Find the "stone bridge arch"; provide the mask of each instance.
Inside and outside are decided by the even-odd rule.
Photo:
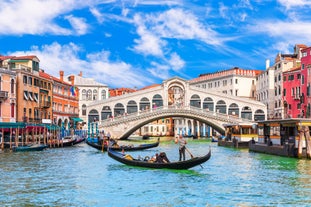
[[[173,117],[180,118],[186,118],[193,119],[206,124],[210,126],[221,134],[225,133],[223,125],[225,123],[229,123],[234,124],[246,121],[239,118],[238,118],[219,113],[206,111],[194,107],[192,108],[184,109],[176,108],[167,108],[169,109],[162,108],[155,110],[138,114],[132,114],[128,116],[121,117],[111,120],[106,120],[99,124],[99,129],[108,132],[108,130],[113,137],[119,139],[126,139],[137,130],[147,124],[153,121],[161,119]],[[250,120],[245,120],[247,121],[250,122]]]

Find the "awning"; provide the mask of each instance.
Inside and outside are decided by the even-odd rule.
[[[81,118],[77,117],[72,117],[74,118],[70,118],[75,122],[83,122],[83,120]]]

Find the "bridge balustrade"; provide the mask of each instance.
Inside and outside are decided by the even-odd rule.
[[[152,108],[147,110],[139,111],[135,113],[128,114],[124,114],[120,116],[110,118],[105,120],[101,120],[98,125],[105,126],[111,126],[116,125],[134,120],[145,119],[152,117],[159,117],[162,115],[169,114],[167,115],[174,116],[176,113],[176,117],[181,116],[193,115],[191,117],[195,117],[207,119],[212,119],[222,121],[222,122],[233,123],[237,124],[238,123],[245,122],[249,123],[253,121],[235,116],[230,115],[221,113],[218,113],[214,111],[208,111],[205,109],[195,107],[191,106],[182,106],[184,107],[178,106],[172,106],[166,107],[162,107]]]

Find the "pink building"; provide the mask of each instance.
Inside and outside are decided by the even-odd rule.
[[[311,116],[311,110],[310,112],[311,106],[311,60],[311,47],[307,47],[300,52],[302,52],[301,63],[301,73],[302,77],[301,82],[302,102],[302,106],[301,106],[304,113],[304,116],[302,117],[310,118]]]
[[[303,113],[301,106],[301,95],[302,97],[301,88],[301,82],[302,76],[300,67],[295,67],[297,68],[292,68],[291,70],[284,72],[283,73],[283,95],[284,111],[285,117],[283,118],[297,118],[302,117]],[[281,93],[275,89],[275,90],[275,94]]]

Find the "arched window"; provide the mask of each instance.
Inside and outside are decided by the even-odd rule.
[[[93,99],[91,100],[97,100],[98,96],[97,90],[95,88],[93,91]]]
[[[101,98],[102,100],[106,99],[106,90],[102,90],[101,93]]]
[[[14,90],[15,92],[14,88],[15,82],[14,84],[14,79],[11,79],[11,94],[14,94]]]
[[[87,98],[87,94],[85,89],[83,89],[82,92],[82,100],[86,100]]]
[[[87,92],[87,100],[92,100],[92,90],[90,88]]]

